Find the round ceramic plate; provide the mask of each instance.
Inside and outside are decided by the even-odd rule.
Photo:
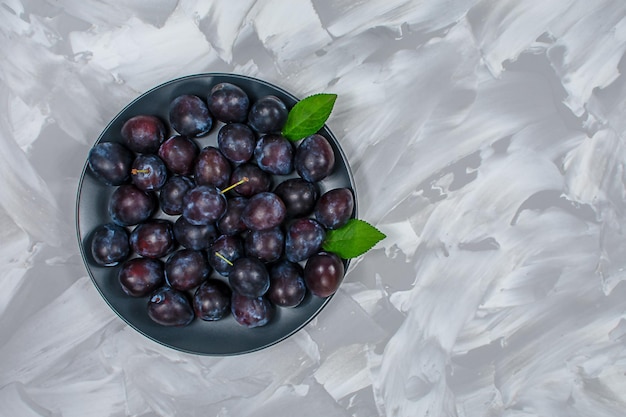
[[[321,298],[308,294],[300,305],[294,308],[276,308],[274,317],[266,326],[249,329],[238,324],[231,315],[214,322],[206,322],[196,318],[191,324],[185,327],[166,327],[155,323],[148,317],[147,310],[148,296],[134,299],[123,292],[117,279],[118,267],[102,267],[94,262],[89,249],[91,232],[98,226],[111,221],[107,208],[110,196],[115,188],[100,183],[91,172],[85,162],[78,189],[76,210],[77,232],[82,255],[86,268],[100,294],[112,309],[129,325],[145,336],[168,347],[191,353],[209,355],[234,355],[259,350],[272,345],[290,336],[302,328],[324,308],[330,298]],[[290,109],[299,99],[280,88],[263,81],[240,75],[211,73],[188,76],[165,83],[143,94],[121,111],[102,132],[96,143],[120,141],[120,131],[124,122],[135,115],[148,114],[157,116],[168,126],[168,105],[176,97],[183,94],[193,94],[205,99],[212,86],[221,82],[233,83],[245,90],[249,96],[251,103],[263,96],[271,94],[281,98]],[[347,159],[332,132],[326,126],[319,132],[328,139],[335,152],[336,164],[332,174],[319,183],[321,192],[340,187],[347,187],[353,189],[356,204],[356,191]],[[217,146],[217,133],[222,124],[216,122],[209,135],[195,140],[201,149],[206,146]],[[273,187],[286,178],[274,177]],[[228,280],[213,271],[211,277]]]

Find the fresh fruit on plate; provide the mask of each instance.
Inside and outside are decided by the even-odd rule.
[[[156,323],[169,327],[187,326],[196,318],[205,321],[220,321],[230,313],[236,322],[247,328],[261,327],[271,323],[277,308],[297,309],[306,296],[325,298],[334,295],[345,275],[345,260],[364,254],[385,236],[371,225],[355,218],[355,194],[350,187],[327,188],[323,181],[332,176],[339,158],[329,140],[320,133],[337,100],[335,94],[316,94],[298,102],[290,109],[276,95],[265,95],[253,101],[244,89],[232,83],[219,82],[208,91],[176,96],[169,103],[166,122],[151,114],[140,114],[125,120],[119,133],[122,142],[105,142],[95,145],[89,155],[88,165],[95,178],[106,186],[115,188],[108,203],[109,221],[93,230],[91,245],[92,259],[101,267],[118,267],[118,283],[130,298],[147,297],[147,315]],[[217,146],[201,146],[199,140],[212,131],[217,131]]]

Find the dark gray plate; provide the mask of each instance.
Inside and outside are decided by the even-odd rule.
[[[267,326],[251,329],[241,327],[231,315],[217,322],[205,322],[196,318],[189,326],[180,328],[164,327],[153,322],[147,315],[148,297],[132,298],[122,291],[117,278],[118,267],[101,267],[93,261],[89,248],[91,232],[99,225],[111,221],[107,212],[108,200],[114,188],[102,184],[95,179],[85,163],[78,190],[76,210],[77,232],[82,256],[87,270],[100,294],[112,309],[129,325],[145,336],[168,347],[195,354],[214,355],[232,355],[255,351],[273,345],[300,330],[322,310],[331,298],[320,298],[308,294],[302,304],[295,308],[277,308],[273,319]],[[213,85],[222,82],[228,82],[238,85],[247,92],[252,102],[265,95],[272,94],[282,99],[289,108],[299,100],[286,91],[263,81],[240,75],[211,73],[189,76],[167,82],[143,94],[127,106],[109,123],[96,142],[120,141],[119,133],[122,125],[130,117],[141,114],[151,114],[160,117],[164,122],[168,122],[168,105],[175,97],[182,94],[194,94],[204,99]],[[320,183],[321,192],[338,187],[350,187],[355,193],[355,206],[357,201],[354,183],[347,159],[332,132],[326,126],[319,132],[329,140],[334,149],[337,161],[333,173]],[[196,140],[200,148],[208,145],[217,146],[217,132],[222,124],[217,124],[208,136]],[[284,179],[275,177],[274,185]],[[213,277],[220,278],[214,271]]]

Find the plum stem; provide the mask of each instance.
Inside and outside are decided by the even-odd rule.
[[[233,263],[221,254],[219,252],[215,252],[215,255],[225,261],[229,266],[233,266]]]
[[[243,177],[241,180],[229,186],[220,192],[222,194],[223,194],[236,187],[240,185],[249,181],[249,178],[247,177]]]
[[[142,169],[137,169],[133,168],[131,171],[131,174],[134,175],[138,174],[139,173],[146,174],[150,173],[150,168]]]

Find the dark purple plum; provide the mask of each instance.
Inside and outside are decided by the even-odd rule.
[[[138,153],[156,153],[164,139],[166,130],[162,121],[155,116],[149,115],[137,115],[127,120],[123,125],[121,129],[121,136],[125,145],[131,150]]]
[[[303,300],[307,291],[305,282],[303,276],[303,268],[298,264],[284,260],[270,267],[270,287],[267,294],[268,299],[277,306],[284,307],[297,307]]]
[[[117,186],[127,182],[130,178],[130,171],[135,155],[130,150],[120,143],[114,142],[103,142],[93,146],[88,155],[88,165],[91,171],[99,181],[110,186]]]
[[[226,212],[217,222],[217,228],[223,235],[236,235],[246,230],[246,227],[241,218],[241,214],[244,208],[247,204],[247,199],[243,197],[234,197],[229,199],[228,199]]]
[[[294,160],[294,166],[299,175],[306,180],[310,182],[317,182],[322,180],[332,173],[335,163],[335,157],[334,152],[330,144],[326,138],[319,134],[315,134],[305,138],[296,149]]]
[[[154,194],[142,191],[134,185],[130,184],[122,184],[112,194],[109,201],[108,212],[113,222],[121,226],[129,226],[138,224],[147,220],[154,214],[158,207],[158,203]]]
[[[245,122],[247,118],[250,103],[248,95],[239,87],[233,84],[224,82],[213,86],[207,98],[207,104],[210,112],[219,120],[226,123],[237,122]]]
[[[160,260],[156,259],[138,257],[130,259],[123,263],[118,273],[118,277],[122,290],[128,295],[134,297],[142,297],[150,294],[165,283],[164,269],[163,264]]]
[[[169,326],[182,327],[190,324],[195,317],[192,305],[187,296],[184,292],[176,290],[168,286],[164,286],[156,290],[150,297],[148,304],[148,316],[155,322],[164,326]]]
[[[285,203],[288,218],[292,218],[305,217],[313,212],[319,193],[317,184],[309,182],[301,178],[291,178],[282,182],[275,188],[274,192]]]
[[[234,261],[233,265],[228,277],[231,288],[236,292],[247,297],[259,297],[265,294],[269,288],[270,283],[268,270],[263,263],[257,259],[253,258],[243,257]]]
[[[138,255],[149,258],[160,258],[165,256],[172,252],[175,248],[176,243],[174,238],[172,224],[170,221],[162,219],[152,219],[136,226],[130,235],[130,241],[131,247]]]
[[[354,208],[354,198],[351,190],[347,188],[338,188],[326,192],[319,199],[314,210],[315,217],[320,224],[329,229],[337,229],[345,225],[352,216]]]
[[[213,242],[207,251],[208,253],[207,258],[210,265],[214,270],[224,277],[228,277],[232,269],[232,263],[236,260],[244,256],[244,244],[238,236],[232,236],[222,235]]]
[[[274,314],[274,310],[270,302],[264,297],[252,298],[233,292],[231,303],[231,311],[236,322],[245,327],[250,328],[265,326],[270,322]]]
[[[207,321],[215,321],[221,319],[229,313],[232,294],[230,287],[224,282],[217,279],[210,278],[202,283],[195,292],[193,296],[193,306],[196,316],[202,320]]]
[[[173,174],[184,175],[189,175],[193,174],[196,159],[200,151],[197,145],[193,140],[180,136],[172,136],[163,142],[159,148],[158,153],[159,157],[162,159],[166,166]]]
[[[325,237],[325,230],[322,225],[313,219],[305,218],[300,218],[291,223],[287,229],[285,240],[285,255],[288,260],[292,262],[299,262],[305,260],[320,250]]]
[[[177,97],[170,103],[169,110],[169,120],[173,129],[181,135],[187,137],[198,137],[206,135],[211,129],[213,125],[213,119],[206,104],[200,97],[193,95],[185,94]]]
[[[175,222],[173,227],[173,231],[175,239],[180,245],[188,249],[197,250],[201,250],[208,249],[218,235],[216,228],[213,224],[199,225],[194,225],[188,222],[184,217],[180,216]]]
[[[129,236],[127,231],[122,227],[112,223],[108,223],[97,227],[93,232],[91,239],[91,254],[96,263],[102,266],[114,266],[125,260],[129,256],[130,252]]]
[[[212,185],[221,189],[225,188],[229,183],[232,171],[231,165],[227,159],[216,147],[208,146],[201,150],[196,160],[194,168],[194,176],[195,182],[199,185]]]
[[[265,192],[256,194],[249,199],[247,204],[242,213],[242,220],[249,230],[267,230],[278,226],[282,223],[286,216],[286,209],[284,204],[276,194],[269,192]]]
[[[165,277],[167,282],[172,288],[183,291],[190,290],[199,286],[209,275],[211,271],[205,256],[202,252],[188,249],[182,249],[172,253],[165,263]]]
[[[255,165],[251,164],[244,164],[235,168],[232,173],[230,180],[230,184],[235,184],[247,177],[248,181],[239,185],[231,191],[239,196],[250,197],[259,193],[269,191],[271,187],[271,176]]]
[[[171,215],[178,215],[182,214],[183,208],[183,197],[188,191],[195,187],[195,184],[191,178],[183,176],[177,175],[169,178],[159,192],[159,201],[161,210],[165,213]]]
[[[167,180],[168,176],[166,165],[157,155],[149,154],[140,154],[135,159],[131,168],[131,181],[138,188],[144,191],[156,191],[160,190]]]
[[[254,152],[254,160],[261,169],[272,174],[279,175],[285,175],[290,174],[293,170],[294,151],[293,146],[289,140],[282,136],[277,134],[268,134],[261,137],[257,143]]]
[[[284,126],[288,116],[288,110],[284,102],[276,96],[270,95],[260,98],[252,104],[248,117],[248,124],[256,131],[260,133],[279,133]]]
[[[275,227],[270,229],[258,231],[250,231],[245,235],[244,242],[244,246],[247,256],[255,258],[263,262],[268,263],[276,261],[282,256],[283,252],[285,237],[280,227]]]
[[[188,191],[183,198],[183,208],[182,215],[189,223],[197,225],[215,223],[225,213],[227,206],[226,198],[216,187],[207,185],[199,185]]]
[[[319,297],[328,297],[336,292],[344,276],[344,265],[341,259],[336,255],[330,252],[321,252],[310,257],[307,261],[304,268],[304,279],[308,289],[313,294]]]
[[[219,130],[217,138],[219,149],[226,158],[235,164],[241,164],[249,161],[253,155],[256,142],[256,135],[246,124],[240,123],[231,123],[225,125]]]

